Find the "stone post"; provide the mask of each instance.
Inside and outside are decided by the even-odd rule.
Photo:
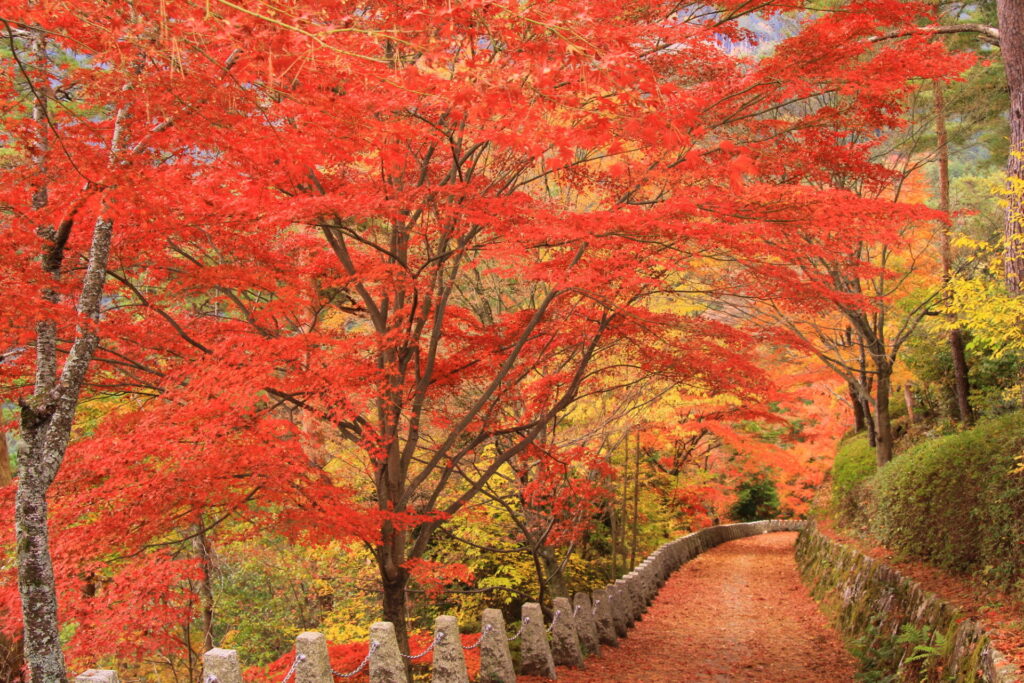
[[[110,670],[89,669],[76,677],[75,680],[76,683],[120,683],[116,671]]]
[[[653,556],[655,566],[657,575],[657,580],[659,587],[663,586],[671,573],[669,553],[668,549],[659,549]]]
[[[203,667],[204,681],[208,683],[243,683],[239,659],[236,651],[222,648],[213,648],[205,653],[203,657]]]
[[[480,664],[479,683],[516,683],[516,676],[512,661],[504,619],[501,611],[497,609],[484,609],[481,621],[482,633],[480,647]]]
[[[370,643],[372,648],[376,644],[369,662],[370,683],[407,683],[406,666],[399,648],[393,623],[388,622],[375,622],[370,629]]]
[[[526,675],[532,675],[545,677],[553,681],[556,677],[555,667],[547,637],[542,611],[538,603],[524,603],[522,607],[522,615],[523,625],[521,637],[521,674]]]
[[[673,570],[677,569],[689,559],[687,555],[687,542],[684,538],[676,542],[673,549]]]
[[[620,579],[614,583],[607,586],[607,593],[609,600],[609,607],[612,611],[613,623],[618,637],[622,638],[626,637],[629,624],[626,602],[621,590]]]
[[[303,632],[297,636],[295,646],[296,659],[295,676],[296,683],[333,683],[333,677],[330,664],[326,640],[323,634],[316,632]]]
[[[661,584],[659,563],[657,557],[653,556],[648,559],[648,565],[647,570],[649,579],[651,596],[650,601],[651,603],[656,596]]]
[[[443,615],[436,618],[434,624],[434,632],[435,642],[433,654],[431,679],[432,683],[469,683],[467,671],[457,618],[449,615]]]
[[[602,644],[612,646],[617,645],[617,637],[609,592],[604,589],[599,589],[592,592],[593,604],[595,611],[595,622],[597,629],[599,641]]]
[[[573,615],[573,606],[566,597],[556,597],[553,602],[555,613],[552,624],[552,636],[551,647],[553,659],[556,665],[562,665],[583,668],[584,664],[583,655]]]
[[[662,572],[662,561],[660,552],[656,551],[648,558],[650,562],[651,574],[655,587],[656,592],[662,584],[663,575]]]
[[[593,606],[590,594],[585,592],[576,592],[573,599],[573,607],[579,640],[585,656],[600,654],[600,646],[596,618],[596,611]]]
[[[634,586],[636,579],[634,573],[630,573],[615,582],[618,587],[621,598],[621,605],[625,611],[627,628],[632,628],[635,622],[640,618],[639,601],[639,596]]]
[[[646,560],[637,568],[636,573],[640,594],[640,609],[641,613],[645,613],[648,606],[653,599],[655,591],[650,560]]]

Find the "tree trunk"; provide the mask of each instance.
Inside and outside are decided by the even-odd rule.
[[[59,394],[55,321],[44,319],[36,324],[34,389],[31,398],[21,403],[20,415],[22,435],[28,445],[21,461],[15,500],[16,555],[24,634],[24,651],[30,679],[36,683],[64,683],[68,679],[59,637],[56,589],[49,543],[47,493],[66,448],[76,401],[67,406],[67,391]],[[42,209],[49,203],[47,175],[48,151],[47,109],[49,100],[47,76],[35,91],[32,117],[38,129],[38,147],[34,159],[41,178],[32,198],[33,208]],[[46,38],[42,32],[36,32],[30,40],[33,62],[46,75],[49,71]],[[59,279],[61,254],[50,245],[42,253],[42,267],[55,281]],[[57,296],[51,287],[44,287],[40,294],[41,299],[49,303],[57,302]],[[51,227],[39,226],[36,231],[45,238],[55,234]]]
[[[865,414],[863,404],[854,386],[850,385],[849,392],[853,414],[854,422],[854,431],[858,433],[864,431],[866,428]]]
[[[876,366],[878,374],[876,389],[876,403],[875,418],[877,435],[876,454],[876,464],[880,467],[891,461],[893,453],[894,441],[889,406],[889,402],[891,390],[891,375],[892,369],[888,362],[883,360],[878,360]]]
[[[871,398],[872,384],[871,377],[868,370],[868,359],[864,344],[863,339],[858,342],[859,350],[859,366],[860,384],[858,394],[860,398],[861,406],[868,432],[869,447],[877,448],[877,431],[874,417],[871,408]]]
[[[5,487],[13,481],[13,475],[10,463],[8,447],[7,448],[6,434],[0,431],[0,487]]]
[[[911,423],[917,423],[917,418],[915,400],[909,382],[905,382],[903,385],[903,393],[905,404],[907,410],[908,418]]]
[[[65,683],[67,676],[59,638],[56,589],[49,544],[46,495],[61,467],[68,444],[82,386],[100,339],[89,322],[79,327],[60,374],[56,376],[55,340],[45,336],[37,337],[37,380],[33,396],[20,404],[22,434],[28,444],[26,455],[20,459],[18,485],[15,501],[16,549],[24,628],[25,655],[34,683]],[[96,222],[77,310],[81,315],[94,321],[98,320],[113,227],[112,221],[101,218]]]
[[[618,529],[616,505],[613,499],[608,511],[609,521],[609,528],[611,547],[611,572],[610,581],[613,581],[619,577],[617,556],[618,550],[617,537]]]
[[[877,430],[875,418],[871,406],[869,399],[863,399],[861,405],[865,416],[865,420],[868,431],[868,438],[869,446],[876,449],[878,442]]]
[[[382,607],[384,620],[393,623],[400,651],[404,654],[410,654],[408,640],[407,620],[408,614],[407,610],[406,591],[408,585],[409,577],[407,570],[398,567],[396,572],[386,574],[383,567],[381,567],[382,595]],[[410,673],[409,660],[405,660],[407,680],[411,680]]]
[[[1001,57],[1004,63],[1010,99],[1009,122],[1010,126],[1010,154],[1007,164],[1008,187],[1009,194],[1004,227],[1005,269],[1006,285],[1011,292],[1020,293],[1024,271],[1024,217],[1022,213],[1022,198],[1013,188],[1013,180],[1020,182],[1024,177],[1024,161],[1018,155],[1024,151],[1024,4],[1019,0],[997,0],[997,6]]]
[[[32,397],[20,401],[21,432],[28,446],[19,461],[18,483],[15,500],[16,559],[23,620],[25,657],[32,683],[65,683],[68,679],[59,636],[58,605],[49,542],[47,494],[62,465],[84,381],[100,339],[94,328],[99,320],[114,223],[104,216],[106,206],[101,203],[101,213],[94,225],[76,308],[83,321],[78,326],[62,367],[58,370],[57,321],[45,318],[38,323],[35,342],[35,376]],[[33,206],[39,210],[49,203],[47,175],[49,79],[48,74],[34,89],[33,119],[39,131],[39,148],[34,159],[41,178],[33,196]],[[66,241],[58,238],[54,228],[43,225],[37,230],[47,243],[40,256],[43,268],[57,284],[60,279]],[[114,166],[121,151],[127,108],[119,108],[115,113],[109,160]],[[47,75],[49,66],[45,34],[37,31],[32,39],[33,62]],[[55,287],[44,285],[39,294],[47,304],[58,300]]]
[[[52,561],[49,549],[48,514],[46,495],[48,484],[37,467],[23,465],[15,500],[18,577],[23,619],[25,656],[30,672],[30,680],[36,683],[65,683],[68,679],[59,636],[57,601]],[[30,452],[27,461],[35,460],[35,454]]]
[[[960,421],[967,425],[972,425],[976,419],[969,401],[969,389],[968,368],[966,360],[962,331],[959,327],[949,332],[949,341],[953,359],[954,383]]]
[[[640,479],[640,436],[638,431],[636,438],[636,442],[634,448],[634,477],[632,533],[632,541],[630,567],[631,569],[636,567],[636,559],[638,547],[638,534],[639,518],[638,511]]]
[[[407,590],[410,577],[408,570],[402,566],[406,563],[406,532],[395,528],[389,523],[384,523],[382,530],[383,541],[377,553],[378,565],[381,583],[383,620],[393,623],[400,651],[404,654],[410,654],[408,639],[408,617]],[[411,676],[411,670],[407,659],[406,664],[407,678]]]
[[[628,574],[627,559],[628,548],[627,543],[627,538],[629,518],[628,511],[629,492],[628,488],[629,482],[629,439],[627,435],[623,442],[623,465],[621,507],[619,530],[620,531],[619,546],[621,553],[622,575]]]
[[[568,595],[567,586],[562,568],[556,556],[552,547],[544,545],[540,550],[540,557],[542,561],[544,572],[546,576],[546,583],[551,596],[556,597]]]
[[[211,547],[203,527],[205,522],[201,516],[193,540],[193,548],[197,558],[199,559],[202,572],[199,591],[203,629],[203,644],[204,652],[214,648],[213,632],[214,600],[212,585],[212,574],[213,568]]]
[[[953,362],[954,376],[953,388],[957,403],[959,421],[968,425],[973,424],[974,416],[969,401],[970,389],[962,333],[958,326],[949,332],[949,342]],[[949,164],[948,139],[945,122],[944,96],[941,83],[935,80],[934,84],[938,159],[939,163],[939,209],[949,217],[951,210],[949,180]],[[949,223],[944,221],[942,227],[941,255],[944,284],[948,285],[951,276],[952,262],[952,253],[950,229]],[[955,323],[955,312],[953,316]]]
[[[867,429],[869,446],[873,448],[877,447],[877,432],[874,413],[872,407],[870,392],[872,389],[871,385],[865,384],[860,387],[856,399],[859,404],[859,411],[863,417],[864,425]]]

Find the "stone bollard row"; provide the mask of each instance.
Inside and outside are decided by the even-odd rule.
[[[584,657],[573,611],[573,606],[566,597],[557,597],[553,599],[554,614],[550,628],[552,656],[556,665],[570,666],[577,668],[584,668]]]
[[[585,592],[577,592],[573,597],[573,615],[576,621],[577,630],[582,651],[584,656],[591,656],[600,654],[600,642],[597,625],[596,613],[592,600],[592,594]]]
[[[516,675],[511,656],[509,645],[509,639],[506,635],[505,624],[501,610],[490,608],[484,610],[481,622],[482,633],[480,648],[480,671],[478,680],[484,683],[515,683]]]
[[[296,638],[294,663],[285,680],[297,683],[333,683],[337,678],[349,678],[368,668],[370,683],[406,683],[407,662],[433,652],[431,679],[433,683],[469,683],[464,649],[480,648],[480,674],[477,680],[486,683],[515,683],[516,677],[509,642],[520,639],[520,674],[556,679],[556,665],[584,668],[586,658],[600,653],[602,646],[616,646],[646,611],[673,572],[694,557],[719,544],[744,537],[778,531],[801,531],[807,523],[794,520],[768,520],[710,527],[663,544],[626,575],[598,590],[553,599],[553,619],[547,627],[540,603],[526,603],[522,606],[520,631],[509,638],[501,610],[485,608],[481,621],[481,634],[474,645],[463,646],[456,617],[444,615],[435,619],[433,643],[423,652],[410,656],[401,654],[393,624],[381,621],[371,625],[368,654],[356,670],[349,672],[332,672],[325,636],[315,632],[302,633]],[[242,683],[242,670],[236,651],[214,647],[203,656],[203,683]],[[119,683],[116,672],[108,670],[88,670],[75,678],[76,683]]]

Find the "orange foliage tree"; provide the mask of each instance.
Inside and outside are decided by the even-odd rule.
[[[61,438],[23,460],[17,490],[37,504],[18,507],[20,566],[36,568],[20,582],[29,665],[40,680],[65,681],[55,605],[78,624],[71,648],[91,655],[174,645],[164,623],[183,618],[195,602],[181,587],[181,577],[203,574],[203,561],[176,552],[235,515],[289,532],[359,537],[374,549],[385,614],[405,641],[408,580],[440,527],[465,507],[501,467],[531,453],[540,435],[619,363],[629,363],[668,382],[757,397],[769,383],[751,358],[760,334],[704,311],[666,311],[665,297],[828,297],[835,283],[792,266],[795,253],[860,265],[855,247],[904,222],[900,212],[829,182],[839,175],[877,184],[887,175],[870,157],[881,130],[897,127],[911,78],[942,78],[964,65],[921,37],[886,46],[869,39],[927,14],[927,6],[893,0],[856,0],[843,13],[791,13],[793,2],[758,2],[759,18],[793,24],[785,36],[743,28],[751,4],[729,0],[702,7],[650,0],[611,3],[596,0],[265,3],[77,2],[22,3],[6,28],[13,55],[3,85],[7,158],[1,172],[5,254],[0,276],[11,292],[0,305],[10,349],[50,349],[49,354],[11,353],[2,369],[10,397],[22,400],[23,429],[58,415]],[[347,481],[331,475],[307,445],[298,413],[350,443],[361,466]],[[84,431],[62,469],[80,389],[92,398],[131,395]],[[51,369],[83,369],[77,386],[54,394]],[[53,557],[38,505],[53,483]],[[110,235],[107,259],[89,257],[89,245]],[[6,604],[16,610],[11,576]]]

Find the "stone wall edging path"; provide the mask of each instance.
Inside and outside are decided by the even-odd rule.
[[[890,567],[846,545],[825,536],[812,524],[807,524],[798,537],[796,551],[798,567],[812,594],[845,637],[863,640],[866,648],[882,653],[884,644],[892,644],[906,624],[918,629],[926,628],[932,640],[928,647],[941,645],[934,668],[940,667],[949,680],[1000,683],[1015,683],[1021,681],[1020,674],[991,643],[983,629],[956,608]],[[914,643],[909,643],[893,656],[891,673],[899,675],[912,666]],[[935,633],[942,634],[941,642],[933,637]]]
[[[435,636],[428,650],[413,658],[433,652],[432,683],[467,683],[468,677],[462,650],[479,647],[481,658],[479,681],[490,683],[514,683],[517,674],[513,669],[509,642],[520,639],[521,675],[539,675],[554,681],[556,665],[584,667],[586,658],[598,653],[602,646],[614,646],[639,621],[669,576],[687,561],[724,542],[770,532],[802,530],[806,523],[798,520],[767,520],[709,527],[663,544],[623,577],[598,590],[557,598],[552,623],[546,626],[538,603],[525,603],[522,608],[521,631],[508,637],[500,610],[486,609],[481,622],[482,631],[474,645],[462,646],[455,617],[442,615],[435,622]],[[316,631],[300,634],[296,640],[296,661],[281,683],[331,683],[351,677],[368,668],[371,683],[405,683],[405,667],[392,624],[378,621],[370,628],[370,647],[365,661],[353,672],[338,672],[330,670],[326,639]],[[242,683],[242,666],[236,650],[215,648],[203,655],[203,683]],[[119,683],[116,672],[109,670],[88,670],[76,678],[77,683]]]

